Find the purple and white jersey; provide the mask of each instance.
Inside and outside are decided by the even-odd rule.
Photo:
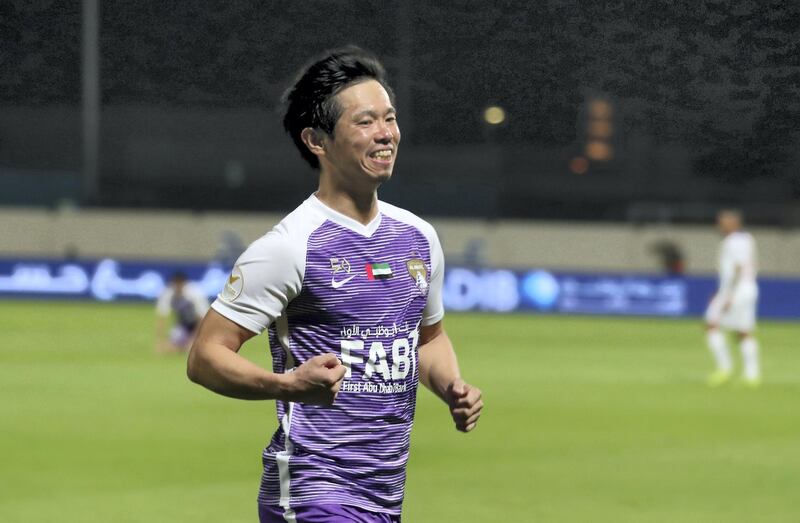
[[[379,215],[366,226],[331,209],[313,195],[241,255],[222,293],[212,306],[216,311],[256,334],[268,328],[274,372],[287,372],[315,355],[334,352],[347,368],[339,395],[332,407],[278,401],[279,427],[263,454],[264,470],[258,503],[282,506],[291,520],[292,507],[313,504],[351,505],[374,511],[400,515],[418,381],[418,355],[419,327],[434,324],[444,316],[441,295],[444,266],[442,251],[434,229],[426,222],[407,211],[379,201]]]

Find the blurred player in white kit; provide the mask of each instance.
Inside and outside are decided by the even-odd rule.
[[[169,283],[159,297],[156,306],[157,317],[156,324],[156,337],[155,346],[156,352],[183,352],[188,351],[192,344],[200,321],[209,309],[209,302],[202,290],[187,279],[186,275],[181,272],[177,272],[171,276]],[[166,333],[167,320],[172,312],[175,316],[175,324],[170,331],[168,339]]]
[[[721,210],[717,216],[717,227],[724,238],[720,244],[718,265],[719,277],[719,288],[709,304],[705,317],[707,328],[707,343],[716,363],[716,370],[708,377],[708,385],[719,386],[729,381],[732,376],[733,366],[726,339],[725,331],[733,332],[736,336],[741,350],[743,362],[743,384],[756,388],[761,382],[758,342],[754,336],[758,290],[756,279],[757,269],[756,259],[757,255],[755,242],[752,235],[742,230],[742,218],[740,212],[733,210]]]

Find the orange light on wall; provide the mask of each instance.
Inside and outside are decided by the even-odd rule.
[[[609,138],[612,134],[613,130],[612,126],[610,122],[606,120],[594,120],[589,123],[589,127],[588,132],[589,136],[593,138],[600,138],[605,139]]]
[[[586,156],[589,160],[601,162],[611,160],[614,155],[614,149],[612,143],[612,139],[614,132],[614,126],[612,122],[613,108],[611,104],[608,100],[601,98],[589,99],[586,109],[584,125],[586,142],[584,151]]]
[[[581,156],[572,159],[569,164],[569,168],[573,173],[581,175],[585,174],[588,170],[589,166],[589,163],[587,159]]]
[[[605,100],[596,99],[592,101],[589,105],[589,114],[591,118],[596,119],[610,119],[612,114],[612,109],[610,103]]]
[[[585,151],[589,159],[596,161],[607,161],[613,159],[613,149],[609,144],[603,141],[595,140],[596,141],[591,141],[586,144]]]

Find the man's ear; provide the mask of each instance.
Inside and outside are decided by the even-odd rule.
[[[301,132],[301,139],[311,152],[318,157],[325,156],[326,152],[323,140],[323,133],[310,127],[306,127]]]

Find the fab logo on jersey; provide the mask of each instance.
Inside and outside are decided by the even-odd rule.
[[[426,267],[423,260],[415,258],[407,261],[406,263],[409,274],[420,292],[423,296],[426,295],[428,290],[427,273]]]
[[[380,326],[365,328],[357,325],[343,329],[344,339],[340,339],[341,359],[346,371],[341,387],[342,392],[395,394],[406,391],[408,386],[407,379],[414,377],[417,367],[417,349],[419,341],[419,333],[418,326],[411,331],[409,325],[399,326],[395,324],[391,326]]]

